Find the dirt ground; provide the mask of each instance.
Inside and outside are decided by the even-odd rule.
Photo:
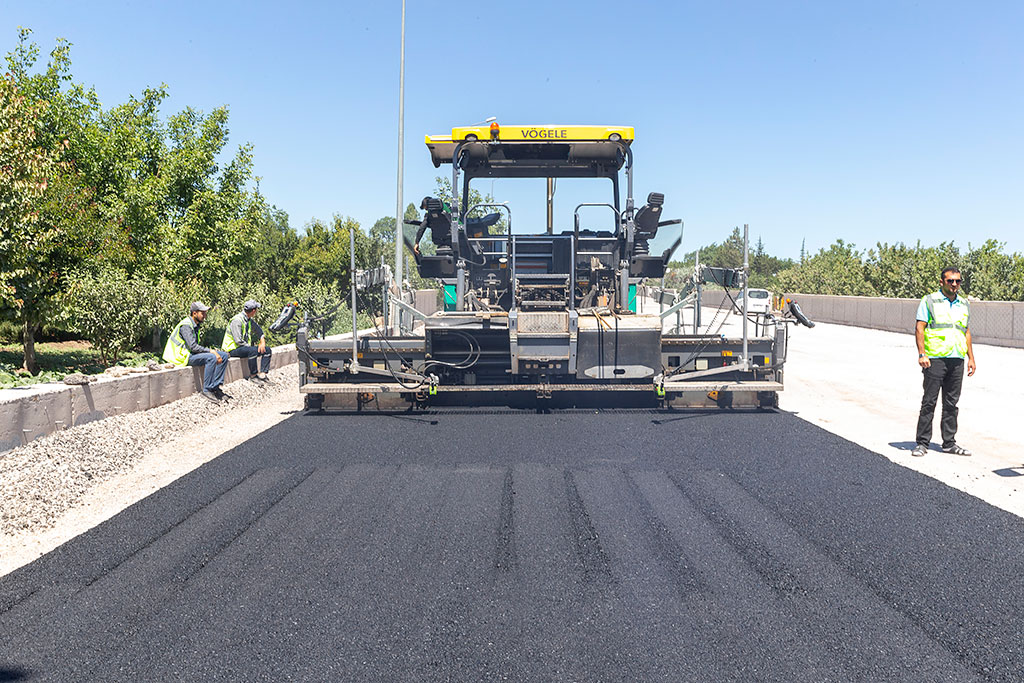
[[[189,429],[145,452],[132,468],[95,486],[72,508],[59,517],[55,525],[42,531],[32,530],[21,534],[0,536],[0,576],[35,559],[113,516],[122,510],[221,454],[254,437],[302,409],[302,399],[297,390],[297,382],[280,380],[282,375],[294,376],[295,370],[293,366],[270,373],[282,383],[279,391],[268,391],[265,399],[255,406],[232,408],[231,412],[244,412],[245,419],[218,419],[218,430]]]

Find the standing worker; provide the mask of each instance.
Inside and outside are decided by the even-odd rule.
[[[916,341],[919,354],[918,362],[922,369],[924,393],[922,401],[913,456],[924,456],[929,450],[934,412],[940,389],[942,394],[941,432],[943,452],[969,457],[972,453],[956,443],[958,404],[962,384],[965,356],[967,360],[967,375],[972,376],[976,369],[970,330],[968,326],[969,302],[958,294],[962,281],[961,273],[956,268],[946,267],[940,275],[941,289],[922,298],[916,317]]]
[[[264,385],[269,383],[268,373],[271,362],[271,350],[266,344],[264,333],[254,319],[257,312],[261,305],[256,300],[247,300],[243,306],[243,310],[232,318],[225,332],[222,347],[232,357],[247,358],[250,374],[249,379]],[[257,373],[257,355],[260,359],[259,370]],[[259,340],[255,347],[252,342],[254,338]]]
[[[190,315],[182,320],[172,332],[163,352],[163,357],[165,361],[181,367],[203,365],[203,397],[216,404],[231,397],[221,390],[229,356],[226,352],[208,348],[198,345],[198,327],[205,319],[209,307],[198,301],[191,304]]]

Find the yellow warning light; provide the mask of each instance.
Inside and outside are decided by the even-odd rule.
[[[490,135],[492,140],[496,140],[499,139],[500,132],[500,128],[499,124],[495,121],[490,124]]]

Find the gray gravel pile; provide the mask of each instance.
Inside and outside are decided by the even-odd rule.
[[[234,398],[225,404],[214,405],[197,394],[153,409],[111,417],[57,432],[0,455],[0,535],[45,529],[52,526],[60,515],[79,501],[90,488],[130,469],[145,453],[206,424],[212,415],[221,419],[255,407],[277,394],[297,391],[297,373],[292,365],[272,371],[269,375],[274,384],[264,388],[245,380],[226,385],[224,390]]]

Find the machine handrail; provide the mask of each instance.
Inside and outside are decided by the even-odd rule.
[[[574,236],[575,240],[579,239],[580,224],[579,217],[579,208],[590,206],[593,207],[607,207],[611,209],[615,215],[616,233],[617,235],[621,221],[621,213],[614,205],[607,203],[581,203],[574,209]]]

